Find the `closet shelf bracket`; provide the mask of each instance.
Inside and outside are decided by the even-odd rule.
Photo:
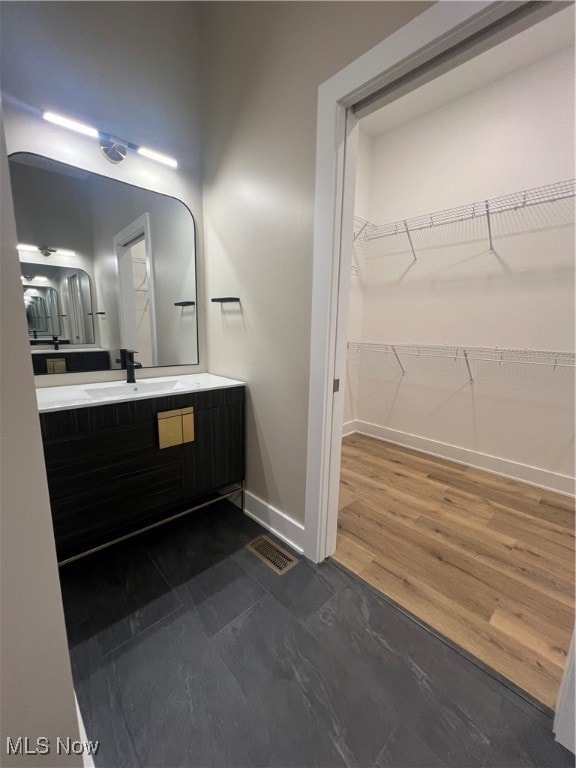
[[[391,344],[391,348],[394,354],[400,368],[402,372],[402,375],[404,375],[406,371],[402,364],[394,346],[392,345]]]
[[[360,229],[353,234],[353,242],[357,240],[360,237],[367,226],[369,222],[367,221],[365,222],[364,222]]]
[[[489,241],[489,253],[494,254],[495,252],[493,244],[493,237],[492,232],[490,212],[489,201],[486,199],[485,204],[486,216]]]
[[[417,259],[412,239],[411,237],[409,228],[406,220],[403,221],[404,225],[406,234],[409,242],[413,257],[413,262],[411,263],[417,263]]]
[[[462,351],[466,364],[468,372],[469,378],[469,383],[473,385],[473,378],[469,360],[467,352],[464,348]]]

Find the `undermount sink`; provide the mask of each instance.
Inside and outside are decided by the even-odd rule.
[[[124,397],[129,398],[134,396],[134,394],[158,394],[182,389],[183,385],[181,381],[177,380],[175,381],[142,381],[129,384],[125,382],[107,386],[100,386],[86,387],[85,392],[91,397],[95,399],[112,398]]]
[[[118,402],[175,395],[240,386],[244,386],[244,382],[226,378],[207,373],[141,379],[131,384],[124,381],[111,381],[96,383],[38,388],[36,392],[39,411],[44,412],[109,405]]]

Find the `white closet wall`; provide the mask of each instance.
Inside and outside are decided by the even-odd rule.
[[[486,217],[412,232],[416,263],[405,234],[365,241],[361,275],[353,277],[349,341],[394,344],[574,351],[574,197],[492,216],[494,254],[489,251]],[[370,183],[368,202],[365,189],[357,190],[357,215],[379,225],[574,178],[574,49],[567,49],[362,144],[359,184]],[[347,406],[345,431],[357,430],[569,493],[574,491],[574,368],[506,362],[471,361],[472,384],[463,358],[400,356],[404,375],[394,354],[351,347],[348,354],[350,402]],[[361,335],[357,336],[359,311],[363,317]]]

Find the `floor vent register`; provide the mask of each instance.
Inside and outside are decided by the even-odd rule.
[[[298,563],[298,560],[286,550],[279,546],[266,536],[259,536],[246,544],[246,548],[260,559],[273,570],[280,575],[285,573]]]

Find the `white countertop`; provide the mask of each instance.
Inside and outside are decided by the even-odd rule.
[[[186,375],[136,379],[135,384],[128,384],[124,381],[113,381],[65,386],[38,388],[36,392],[39,412],[47,412],[105,405],[117,402],[183,394],[189,392],[198,392],[240,386],[244,386],[244,382],[207,373]]]

